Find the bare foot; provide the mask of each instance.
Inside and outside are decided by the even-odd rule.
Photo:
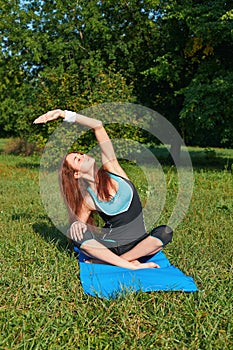
[[[138,269],[151,268],[149,269],[154,268],[159,268],[161,267],[157,264],[153,262],[148,262],[146,263],[140,263],[134,267],[136,268],[134,269]]]
[[[140,261],[138,260],[132,260],[134,261],[129,261],[135,266],[141,266],[139,265],[143,266],[141,265],[145,266],[144,265],[148,267],[149,268],[159,268],[161,267],[157,264],[153,262],[151,262],[144,264],[140,263]]]
[[[140,265],[141,263],[137,260],[131,260],[133,261],[129,261],[136,266]]]

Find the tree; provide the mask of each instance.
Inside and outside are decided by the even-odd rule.
[[[155,58],[154,63],[150,68],[144,71],[145,84],[149,92],[148,97],[150,101],[154,101],[153,105],[159,109],[181,132],[187,143],[205,146],[225,146],[232,147],[232,120],[231,113],[233,105],[232,94],[232,76],[233,72],[232,57],[233,44],[232,40],[233,22],[232,6],[230,1],[218,0],[205,3],[196,0],[190,1],[183,0],[181,1],[163,1],[157,10],[160,14],[156,21],[161,38],[161,44],[159,48],[159,55]]]
[[[115,71],[114,64],[107,66],[103,58],[96,48],[90,46],[90,42],[83,38],[83,34],[85,19],[85,4],[79,4],[75,1],[37,1],[33,2],[25,2],[21,6],[19,1],[2,7],[1,16],[4,20],[1,28],[2,44],[2,72],[2,76],[6,83],[0,87],[6,92],[2,96],[0,125],[2,125],[4,132],[32,138],[34,130],[31,124],[35,116],[49,109],[58,108],[79,110],[91,105],[108,101],[133,101],[132,84],[128,83],[120,71]],[[44,126],[40,139],[43,144],[54,128]],[[97,22],[93,16],[92,25],[95,29]]]

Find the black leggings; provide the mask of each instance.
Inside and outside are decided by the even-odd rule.
[[[155,228],[148,234],[146,233],[138,239],[134,241],[124,245],[117,245],[117,242],[103,239],[95,236],[90,232],[89,237],[86,236],[84,241],[80,242],[74,242],[74,244],[78,249],[82,249],[81,246],[83,243],[89,240],[94,239],[109,249],[117,255],[121,255],[127,252],[133,248],[139,243],[149,236],[151,236],[157,238],[161,241],[161,245],[164,246],[168,244],[168,243],[172,241],[173,232],[171,228],[170,227],[165,225],[162,225]]]
[[[139,243],[145,239],[149,236],[151,236],[157,238],[161,241],[162,247],[163,247],[172,241],[173,232],[171,228],[170,227],[165,225],[161,225],[153,229],[149,234],[145,234],[140,238],[139,239],[125,245],[117,246],[111,248],[111,246],[109,249],[118,255],[121,255],[127,252],[133,248]]]

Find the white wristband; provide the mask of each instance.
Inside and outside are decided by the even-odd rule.
[[[72,111],[65,110],[65,116],[64,121],[73,123],[74,122],[75,122],[77,117],[76,112],[72,112]]]

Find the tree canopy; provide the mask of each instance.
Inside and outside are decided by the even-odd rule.
[[[95,104],[107,102],[135,102],[152,108],[165,116],[181,133],[186,143],[192,145],[233,147],[232,121],[233,99],[233,11],[231,1],[218,0],[205,2],[196,0],[134,0],[130,1],[56,0],[36,1],[0,0],[0,33],[1,39],[0,62],[0,90],[1,94],[0,115],[0,136],[18,136],[36,140],[43,145],[54,126],[45,126],[39,131],[32,124],[32,120],[42,112],[55,108],[81,110]]]

